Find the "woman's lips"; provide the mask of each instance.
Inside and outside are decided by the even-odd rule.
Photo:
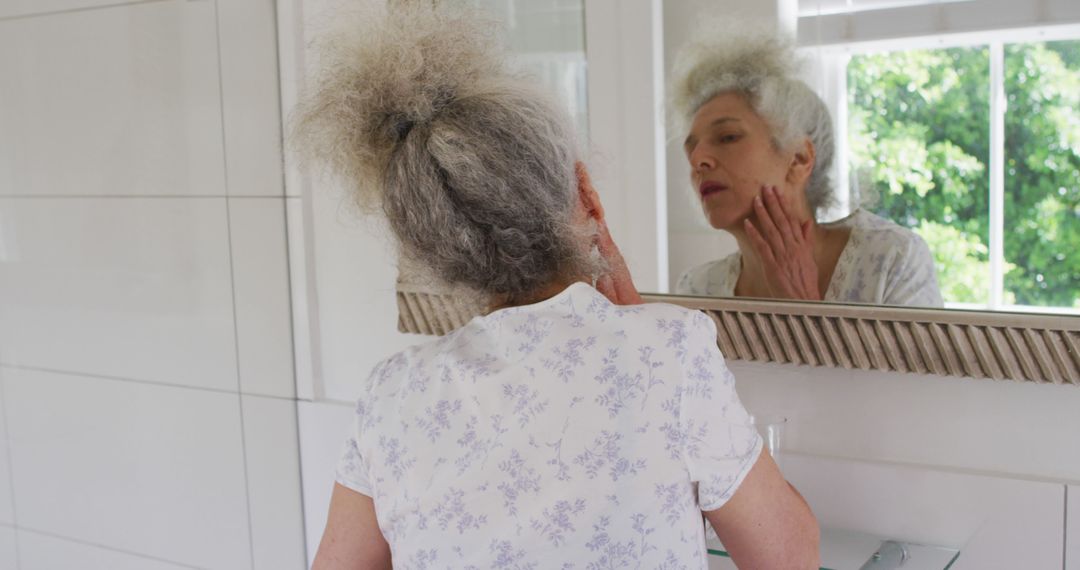
[[[703,199],[711,195],[728,189],[728,187],[719,183],[708,181],[700,183],[699,190],[699,194]]]

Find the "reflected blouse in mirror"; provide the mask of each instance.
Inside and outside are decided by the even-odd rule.
[[[851,228],[850,236],[841,254],[824,295],[823,301],[942,308],[944,304],[939,289],[933,257],[924,240],[914,233],[894,223],[863,210],[858,210],[849,217],[823,226],[827,228]],[[731,297],[735,296],[735,287],[741,274],[742,262],[741,254],[737,251],[729,256],[693,267],[682,275],[677,283],[675,293],[685,295]]]

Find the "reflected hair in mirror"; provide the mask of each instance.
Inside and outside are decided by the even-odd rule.
[[[806,197],[810,207],[816,214],[834,204],[835,197],[830,175],[835,149],[832,119],[824,102],[797,75],[802,62],[797,58],[791,41],[773,29],[741,21],[713,20],[699,28],[690,42],[677,53],[672,75],[671,102],[677,130],[685,133],[698,109],[717,95],[733,92],[743,95],[751,106],[771,127],[776,147],[788,149],[808,138],[813,145],[816,154],[814,168],[806,188]]]

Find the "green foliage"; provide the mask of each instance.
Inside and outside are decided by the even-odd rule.
[[[852,168],[864,194],[877,197],[874,211],[922,235],[934,253],[944,298],[950,302],[987,303],[989,294],[989,63],[988,47],[934,49],[854,56],[849,65],[849,126]],[[1005,51],[1005,87],[1008,105],[1005,122],[1005,288],[1007,300],[1023,305],[1080,307],[1080,248],[1080,41],[1006,45]]]
[[[986,276],[989,271],[989,263],[986,259],[987,255],[987,247],[977,237],[962,232],[953,227],[930,221],[924,221],[914,229],[921,236],[930,244],[940,282],[942,297],[949,300],[964,299],[987,299],[989,294]]]

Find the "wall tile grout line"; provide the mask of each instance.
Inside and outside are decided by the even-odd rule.
[[[14,529],[18,532],[23,532],[35,534],[55,539],[74,543],[99,549],[130,556],[163,563],[193,570],[208,570],[202,567],[195,566],[167,559],[122,549],[60,534],[28,527],[15,526]]]
[[[254,570],[255,561],[254,550],[254,537],[251,510],[250,483],[248,462],[246,430],[243,411],[244,403],[240,365],[240,347],[238,329],[238,319],[236,307],[236,276],[234,259],[235,253],[233,249],[230,206],[227,198],[226,203],[226,217],[231,287],[234,337],[234,348],[236,352],[236,376],[238,400],[237,399],[243,465],[245,502],[247,513],[247,526],[249,537],[249,557],[252,570]]]
[[[128,1],[120,1],[109,4],[63,9],[10,16],[0,16],[0,22],[25,20],[76,13],[139,5],[166,2],[172,0],[132,0]]]
[[[229,395],[253,397],[289,401],[295,401],[296,397],[288,397],[250,392],[239,392],[232,390],[218,388],[195,386],[160,381],[112,376],[99,374],[43,367],[15,365],[0,362],[0,369],[22,370],[24,371],[83,377],[101,380],[139,384],[158,387],[172,388]]]
[[[6,397],[6,377],[0,370],[0,405],[0,416],[2,416],[2,427],[4,435],[4,452],[6,456],[9,482],[7,492],[9,493],[12,507],[12,527],[18,529],[18,517],[15,502],[16,495],[14,487],[15,483],[14,476],[14,467],[11,450],[10,440],[11,434],[8,422],[8,401]],[[16,564],[16,569],[21,568],[20,551],[17,531],[13,539],[14,543]]]
[[[255,570],[255,555],[250,486],[250,471],[248,466],[247,439],[244,417],[244,404],[241,371],[241,362],[237,305],[235,256],[232,234],[231,203],[229,197],[225,201],[227,240],[232,308],[237,391],[240,396],[237,403],[241,441],[244,483],[244,490],[247,519],[249,562],[251,570]],[[226,194],[231,195],[229,172],[227,123],[225,113],[225,109],[222,43],[220,15],[220,2],[214,0],[214,15],[219,87],[219,107],[221,115],[221,127],[223,168]]]

